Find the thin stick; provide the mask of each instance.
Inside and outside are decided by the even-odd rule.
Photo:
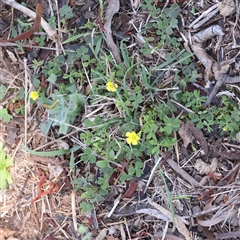
[[[111,210],[108,214],[107,217],[110,218],[116,208],[120,202],[120,201],[122,194],[120,194],[114,201],[114,205]]]
[[[28,59],[24,58],[24,63],[25,79],[25,120],[24,124],[25,128],[24,135],[25,133],[24,143],[26,147],[27,145],[27,118],[28,110],[27,112],[28,108],[28,90],[27,92],[28,86],[28,79],[27,64],[27,60]]]
[[[74,229],[76,233],[78,229],[77,226],[77,222],[76,207],[76,198],[75,193],[76,192],[72,191],[71,196],[71,200],[72,212],[72,216],[74,228]]]
[[[158,166],[159,168],[159,164],[162,159],[162,157],[159,157],[159,158],[155,164],[155,166],[153,167],[150,175],[148,181],[144,190],[144,194],[145,193],[149,186],[151,182],[155,172],[157,168]]]
[[[214,5],[207,10],[202,13],[198,18],[189,25],[189,28],[191,28],[205,16],[206,16],[212,11],[219,6],[217,5],[219,4],[216,4]]]
[[[124,217],[124,222],[126,227],[129,240],[133,239],[131,237],[127,223],[126,217]]]

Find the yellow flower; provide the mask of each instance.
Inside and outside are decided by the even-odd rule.
[[[140,138],[135,132],[128,132],[124,135],[127,137],[126,140],[128,144],[137,145]]]
[[[223,130],[226,131],[229,129],[225,126],[224,128],[223,126]]]
[[[37,91],[34,91],[30,92],[30,97],[32,100],[36,100],[39,96],[38,92]]]
[[[108,82],[106,85],[107,90],[111,92],[115,92],[118,86],[118,85],[112,82]]]

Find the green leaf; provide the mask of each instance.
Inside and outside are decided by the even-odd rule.
[[[56,80],[57,80],[57,76],[56,75],[52,73],[48,78],[48,81],[54,84],[55,84]]]
[[[70,6],[66,5],[63,6],[63,7],[59,9],[59,12],[61,17],[66,17],[64,18],[69,19],[73,17],[74,16],[72,10]]]
[[[83,203],[80,203],[80,207],[82,208],[82,212],[86,213],[87,211],[91,211],[93,208],[94,207],[90,204],[85,202],[81,202]]]
[[[171,27],[174,28],[178,28],[178,20],[174,18],[172,18],[170,24]]]
[[[107,168],[109,164],[110,163],[106,160],[100,160],[102,161],[97,161],[96,164],[99,168]]]
[[[138,161],[135,163],[136,168],[140,169],[143,168],[144,164],[142,162]]]
[[[28,152],[34,155],[43,156],[56,156],[65,154],[70,152],[70,150],[66,150],[62,149],[54,151],[44,152],[42,152],[31,150],[27,147],[23,145],[23,148]]]
[[[6,85],[0,84],[0,99],[3,99],[5,95],[7,88],[4,86]]]
[[[95,124],[91,121],[92,120],[86,119],[85,118],[84,123],[86,126],[87,127],[91,127]]]
[[[143,170],[141,169],[136,169],[136,177],[140,177],[143,173]]]
[[[1,109],[0,110],[0,119],[4,120],[2,121],[6,123],[9,122],[12,118],[12,116],[8,114],[8,113],[7,109],[3,109],[5,108]]]
[[[1,187],[4,191],[7,187],[9,183],[10,185],[13,181],[7,169],[8,167],[13,166],[13,160],[12,162],[11,157],[7,156],[3,148],[3,144],[4,143],[0,142],[0,189]]]
[[[74,156],[74,152],[71,152],[70,161],[70,168],[73,173],[75,168],[74,166],[75,162]]]
[[[84,149],[84,154],[89,155],[91,155],[92,151],[93,150],[89,147],[88,147]]]
[[[65,44],[76,40],[83,37],[84,36],[86,36],[86,33],[82,33],[77,35],[76,35],[69,38],[62,43],[63,44]]]
[[[128,174],[131,175],[133,175],[134,174],[136,169],[134,167],[130,167],[128,170]]]
[[[112,150],[110,150],[108,155],[109,159],[114,160],[115,158],[115,152]]]

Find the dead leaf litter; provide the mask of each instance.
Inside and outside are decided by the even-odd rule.
[[[214,105],[216,111],[225,103],[227,111],[238,112],[240,107],[239,84],[239,58],[240,32],[238,28],[240,6],[238,1],[229,0],[215,1],[131,1],[123,0],[95,1],[25,1],[21,4],[13,0],[1,0],[0,5],[0,141],[4,143],[4,154],[0,152],[0,171],[6,171],[2,164],[6,154],[13,159],[14,165],[6,168],[13,180],[6,190],[0,189],[0,239],[111,239],[177,239],[197,240],[240,239],[239,199],[239,141],[238,115],[232,114],[225,124],[207,126],[205,122],[221,116],[221,112],[210,120],[208,115],[198,120],[196,116]],[[154,154],[147,154],[148,148],[138,152],[143,171],[138,173],[136,162],[127,160],[128,156],[123,157],[123,162],[115,161],[121,154],[119,150],[114,157],[109,156],[108,165],[115,169],[105,180],[98,164],[104,164],[103,153],[99,155],[97,142],[100,138],[86,142],[79,136],[90,134],[94,130],[90,123],[102,118],[105,124],[126,118],[136,113],[124,111],[131,104],[122,100],[115,77],[119,72],[112,70],[112,65],[123,66],[126,71],[122,75],[124,91],[142,109],[138,119],[141,128],[145,122],[144,116],[160,103],[165,107],[157,111],[159,115],[174,108],[173,118],[180,124],[178,130],[164,118],[164,124],[153,131],[159,144]],[[74,90],[84,95],[83,99],[73,96],[68,106],[71,112],[56,119],[58,112],[53,110],[59,103],[59,99],[54,99],[53,93],[57,85],[63,88],[71,81],[77,82]],[[200,110],[192,109],[192,101],[178,102],[178,92],[194,93],[201,106]],[[109,138],[122,149],[120,133],[121,129],[117,121],[115,126],[109,124]],[[112,97],[104,97],[97,95],[91,100],[91,92],[98,88],[105,92],[103,81],[112,82]],[[164,131],[177,138],[171,148],[161,145]],[[47,68],[49,62],[54,68],[55,60],[63,54],[67,57],[61,62],[61,74]],[[39,106],[27,97],[33,91],[47,102]],[[233,101],[239,106],[232,109],[228,102],[218,103],[221,96]],[[134,85],[132,75],[142,81],[131,93],[127,90]],[[146,90],[145,80],[151,90],[143,100],[137,93]],[[86,162],[82,160],[91,144],[95,147]],[[73,113],[76,101],[84,102],[83,106]],[[95,64],[98,58],[105,72],[101,73]],[[135,172],[132,178],[122,181],[133,168]],[[151,136],[137,128],[142,138],[147,139]],[[104,191],[103,196],[93,195],[90,191]],[[172,54],[171,40],[179,52]],[[186,68],[183,62],[187,59],[185,54],[191,55]],[[76,177],[81,182],[77,188],[73,183]],[[107,180],[107,190],[99,185]],[[61,127],[62,121],[70,119],[68,124]],[[80,54],[76,59],[70,54],[75,52]],[[169,22],[157,21],[164,16]],[[136,149],[132,145],[128,152],[133,153]],[[165,34],[157,32],[165,26]],[[73,63],[73,71],[69,70],[69,62]],[[38,89],[43,89],[46,95],[42,96]],[[191,114],[192,120],[187,119],[185,114]],[[201,97],[206,97],[206,102],[201,101]],[[89,56],[88,64],[83,60]],[[163,35],[170,36],[163,41]],[[139,123],[129,121],[133,126]],[[189,82],[182,81],[187,76]],[[96,196],[96,202],[90,202]],[[90,206],[86,212],[82,210]],[[196,69],[197,77],[193,76]]]

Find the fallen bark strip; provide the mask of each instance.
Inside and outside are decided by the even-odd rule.
[[[115,59],[118,64],[121,63],[121,59],[119,50],[117,46],[114,42],[112,36],[111,24],[114,14],[118,12],[120,7],[119,0],[110,0],[109,3],[106,13],[106,21],[104,25],[106,40],[107,43]]]
[[[240,81],[240,76],[238,76],[232,77],[227,74],[221,74],[215,85],[207,99],[206,104],[205,102],[204,107],[206,107],[211,103],[213,99],[216,95],[220,89],[224,84],[228,84],[239,83]]]
[[[216,4],[214,5],[207,10],[201,13],[201,15],[194,21],[189,25],[189,28],[192,28],[196,29],[196,27],[194,28],[194,25],[198,24],[196,23],[198,22],[203,18],[205,18],[203,17],[210,15],[208,14],[212,12],[210,11],[212,11],[218,7],[218,4]]]
[[[192,237],[189,231],[186,226],[181,219],[177,216],[176,215],[173,217],[171,212],[166,209],[153,201],[152,199],[148,197],[148,201],[151,205],[162,213],[170,219],[171,219],[172,222],[175,222],[177,230],[184,236],[186,240],[192,240]]]
[[[216,240],[225,239],[236,238],[240,237],[240,231],[235,231],[237,232],[231,232],[220,234],[219,233],[216,237]]]
[[[167,161],[168,164],[180,175],[192,185],[195,187],[201,187],[203,186],[192,177],[184,170],[178,166],[178,165],[173,159],[169,158]]]
[[[31,18],[35,19],[36,17],[36,13],[33,11],[22,5],[18,3],[14,0],[2,0],[2,2],[20,11],[25,14]],[[52,29],[48,23],[42,18],[41,19],[41,25],[42,27],[45,31],[49,37],[50,38],[53,40],[55,40],[56,31]]]
[[[191,47],[195,54],[199,60],[204,66],[206,68],[207,78],[211,71],[213,61],[209,55],[207,53],[203,46],[204,42],[209,39],[217,35],[218,36],[220,37],[224,35],[224,34],[220,26],[216,25],[215,25],[213,26],[212,26],[199,32],[192,37],[192,42]]]
[[[223,84],[228,84],[239,83],[240,81],[240,76],[238,76],[232,77],[225,73],[228,71],[229,65],[234,61],[231,59],[227,60],[220,63],[220,70],[217,69],[216,64],[207,53],[203,46],[203,43],[207,40],[217,35],[220,39],[224,34],[220,26],[216,25],[215,25],[199,32],[192,37],[192,43],[191,45],[192,49],[197,57],[204,66],[206,72],[206,76],[205,76],[207,81],[209,80],[209,76],[214,74],[214,76],[217,81],[212,91],[208,97],[204,107],[208,106]]]

